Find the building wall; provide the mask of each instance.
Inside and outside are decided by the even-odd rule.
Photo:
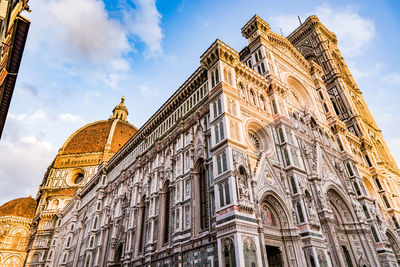
[[[0,216],[0,266],[11,267],[23,266],[24,261],[26,256],[26,249],[28,241],[29,235],[29,230],[31,219],[27,218],[20,217],[14,216]]]
[[[362,144],[366,143],[362,136],[348,129],[352,125],[340,119],[331,101],[323,67],[315,62],[309,61],[286,39],[270,31],[268,24],[255,15],[242,29],[242,33],[249,41],[249,45],[239,53],[217,39],[201,57],[201,66],[111,160],[100,168],[96,175],[89,181],[58,216],[55,231],[45,258],[46,266],[304,266],[398,266],[399,252],[398,225],[390,216],[390,211],[382,209],[383,193],[371,180],[373,169],[366,170],[365,161],[360,158]],[[383,179],[382,188],[392,186]]]

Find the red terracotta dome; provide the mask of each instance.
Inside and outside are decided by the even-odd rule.
[[[27,218],[34,218],[37,203],[36,202],[32,197],[27,197],[25,198],[20,198],[12,200],[0,206],[0,216],[15,216]]]
[[[126,120],[128,113],[128,111],[124,103],[125,99],[123,96],[120,103],[113,110],[113,114],[109,119],[95,122],[85,125],[73,133],[64,144],[57,155],[62,155],[81,154],[102,152],[107,151],[107,153],[115,154],[137,131],[137,128]]]

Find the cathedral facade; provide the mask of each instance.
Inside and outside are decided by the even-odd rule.
[[[315,16],[311,16],[287,38],[272,32],[268,24],[256,15],[242,29],[242,34],[250,43],[239,53],[218,39],[200,57],[201,65],[150,119],[111,157],[98,160],[91,176],[84,176],[74,188],[67,183],[69,173],[87,161],[74,160],[71,153],[64,161],[59,152],[61,166],[53,164],[46,175],[38,195],[39,203],[32,229],[26,266],[309,266],[400,266],[399,214],[399,170],[337,46],[337,39]],[[72,192],[62,209],[46,211],[60,186]],[[56,171],[76,162],[72,169],[57,177]],[[84,133],[86,138],[94,142],[98,129]],[[72,152],[75,148],[67,140],[66,145]],[[125,120],[119,116],[114,114],[114,120]],[[79,138],[75,146],[82,144]]]

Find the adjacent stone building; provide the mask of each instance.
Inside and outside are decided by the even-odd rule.
[[[30,21],[25,18],[20,14],[24,11],[29,11],[28,0],[0,0],[0,139],[2,134],[5,122],[8,112],[16,81],[30,25]]]
[[[57,176],[55,164],[45,177],[39,195],[39,204],[33,229],[26,266],[318,266],[399,266],[400,258],[399,235],[399,170],[337,46],[337,39],[315,16],[311,16],[287,38],[272,32],[268,24],[256,15],[242,29],[242,35],[250,42],[239,53],[218,39],[200,57],[201,65],[187,80],[110,160],[104,160],[79,187],[71,201],[52,214],[52,235],[42,236],[39,231],[46,222],[44,208],[52,202],[49,194],[44,197],[45,190],[54,190],[56,177],[65,190],[70,188],[68,175]],[[92,143],[77,142],[89,148]],[[83,164],[71,158],[76,165]]]
[[[32,220],[35,214],[36,202],[31,196],[26,198],[21,198],[12,200],[0,206],[0,266],[5,267],[22,267],[26,256],[26,250],[30,233],[30,228]]]

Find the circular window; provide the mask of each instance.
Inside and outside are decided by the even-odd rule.
[[[260,138],[257,133],[252,130],[248,130],[248,135],[253,146],[258,150],[262,150],[262,143]]]
[[[74,175],[73,182],[74,184],[78,184],[82,182],[84,177],[85,176],[81,173],[77,173]]]

